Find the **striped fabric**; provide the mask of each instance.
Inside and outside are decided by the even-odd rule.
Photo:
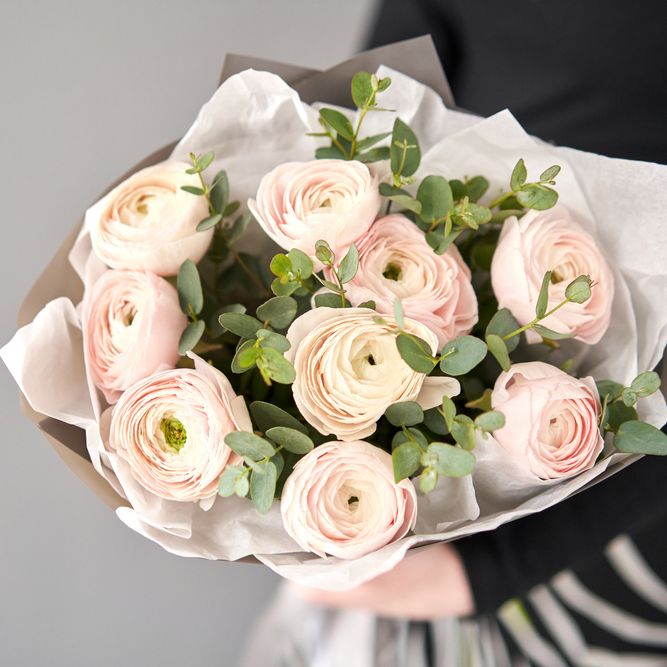
[[[496,614],[470,619],[445,619],[430,623],[419,623],[390,619],[379,619],[360,611],[330,612],[312,607],[295,596],[287,585],[255,631],[242,667],[466,667],[667,667],[667,534],[661,522],[634,538],[624,535],[613,540],[601,555],[578,567],[560,572],[547,583],[534,587],[524,598],[507,601]]]

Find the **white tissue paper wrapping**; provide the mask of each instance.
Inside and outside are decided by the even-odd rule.
[[[219,498],[207,512],[197,504],[162,500],[138,486],[124,462],[104,446],[106,423],[98,394],[86,373],[80,321],[81,306],[61,297],[51,302],[1,350],[0,354],[34,410],[85,429],[90,458],[95,468],[131,506],[116,509],[121,521],[169,551],[182,556],[232,560],[252,555],[280,574],[300,584],[335,590],[353,587],[392,568],[411,547],[424,543],[450,540],[494,527],[553,505],[637,459],[615,453],[574,478],[562,482],[527,483],[491,438],[478,440],[476,471],[465,479],[442,479],[432,494],[419,496],[419,515],[415,534],[356,560],[322,559],[301,551],[284,530],[277,502],[267,516],[260,516],[248,499]],[[363,130],[370,135],[390,129],[396,114],[409,124],[419,137],[423,155],[418,177],[435,172],[451,178],[482,173],[492,182],[488,197],[506,186],[515,161],[522,156],[533,174],[555,163],[563,166],[557,182],[561,201],[597,239],[616,276],[616,293],[611,327],[599,345],[577,349],[578,374],[629,382],[639,371],[655,368],[667,343],[667,267],[664,259],[667,248],[667,166],[614,159],[549,145],[528,136],[507,110],[486,119],[447,109],[434,91],[396,71],[381,66],[377,76],[391,76],[393,84],[383,95],[382,105],[395,111],[368,114]],[[318,140],[305,133],[318,130],[317,105],[308,105],[278,76],[249,69],[226,80],[203,107],[191,128],[173,151],[172,158],[187,158],[188,152],[216,151],[212,172],[223,167],[229,173],[233,198],[244,202],[255,194],[261,177],[281,162],[312,159]],[[85,224],[69,256],[87,291],[106,269],[92,252]],[[639,402],[640,416],[659,427],[667,420],[667,411],[661,393]],[[265,240],[256,225],[249,234],[254,250]]]

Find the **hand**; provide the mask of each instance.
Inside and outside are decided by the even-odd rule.
[[[334,592],[298,587],[298,593],[310,603],[329,608],[343,608],[363,609],[385,617],[408,618],[414,620],[429,620],[450,616],[466,616],[474,612],[474,602],[464,565],[456,549],[448,544],[440,544],[411,551],[394,569],[350,591]]]

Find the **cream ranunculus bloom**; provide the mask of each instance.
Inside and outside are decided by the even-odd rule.
[[[267,235],[280,246],[287,250],[298,248],[313,258],[317,268],[322,267],[315,257],[315,243],[321,239],[327,241],[337,256],[342,257],[350,245],[362,237],[373,222],[381,206],[377,180],[363,162],[324,159],[305,162],[292,162],[281,164],[261,179],[256,198],[247,202],[249,208]]]
[[[492,407],[505,415],[505,426],[492,433],[498,444],[505,449],[521,468],[538,478],[544,480],[569,477],[593,466],[604,445],[599,426],[601,407],[597,389],[593,377],[575,378],[555,367],[542,362],[525,362],[511,365],[509,371],[501,373],[496,382],[491,397]]]
[[[403,537],[414,527],[417,514],[417,499],[413,483],[406,478],[397,484],[394,480],[391,456],[386,452],[364,441],[342,442],[333,441],[321,444],[300,460],[286,481],[281,498],[281,511],[286,531],[303,549],[323,557],[327,554],[346,559],[359,558]]]
[[[116,402],[123,391],[135,382],[158,371],[174,367],[179,359],[178,343],[183,330],[187,324],[187,318],[181,311],[176,290],[169,282],[150,272],[109,270],[101,276],[84,300],[83,315],[87,357],[93,380],[110,404]]]
[[[384,324],[374,321],[378,314],[367,308],[328,308],[320,307],[307,312],[293,322],[287,333],[292,348],[284,355],[295,365],[296,379],[292,386],[295,402],[304,418],[323,435],[334,434],[339,440],[352,441],[367,437],[376,430],[376,423],[391,404],[403,401],[417,401],[426,409],[440,404],[443,395],[456,396],[461,388],[457,380],[447,377],[428,377],[411,369],[403,360],[396,346],[395,319],[386,316]],[[437,336],[422,324],[406,317],[404,329],[427,342],[435,355],[438,347]]]
[[[237,463],[239,459],[224,442],[225,436],[234,430],[252,431],[252,426],[243,397],[237,397],[225,375],[191,353],[196,369],[176,369],[159,372],[136,383],[126,390],[114,407],[111,418],[109,445],[129,466],[132,474],[139,484],[149,491],[164,499],[179,501],[202,501],[203,507],[210,507],[215,500],[219,478],[227,464]]]
[[[89,231],[94,252],[109,268],[120,269],[147,270],[163,276],[176,275],[182,262],[189,259],[196,263],[201,259],[207,250],[213,234],[213,229],[203,232],[196,232],[197,224],[208,215],[208,206],[205,198],[180,190],[183,185],[199,186],[197,176],[184,173],[190,165],[182,162],[166,162],[138,171],[116,187],[86,212],[85,223]]]
[[[553,271],[549,292],[549,310],[562,302],[567,285],[579,275],[589,275],[595,283],[591,298],[583,304],[569,303],[540,323],[560,333],[573,333],[576,339],[588,344],[598,343],[609,326],[614,292],[614,282],[612,273],[594,238],[574,221],[565,207],[560,205],[544,212],[530,211],[519,219],[512,217],[506,220],[492,261],[491,272],[492,286],[500,307],[508,308],[522,326],[535,317],[535,307],[544,275],[549,270]],[[539,342],[542,337],[530,330],[525,333],[529,343]]]
[[[345,286],[347,299],[355,306],[369,300],[374,300],[378,313],[392,314],[394,301],[400,298],[405,315],[420,322],[436,333],[440,346],[461,335],[469,333],[478,319],[477,301],[471,281],[471,273],[454,244],[442,255],[437,255],[425,240],[423,233],[403,215],[390,215],[376,221],[365,236],[357,244],[359,255],[359,267],[354,279]]]

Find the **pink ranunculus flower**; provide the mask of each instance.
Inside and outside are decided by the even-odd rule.
[[[362,238],[373,222],[381,206],[377,180],[363,162],[323,159],[306,162],[290,162],[279,165],[262,178],[255,200],[248,200],[249,208],[267,235],[284,249],[298,248],[313,258],[318,269],[322,265],[314,259],[316,241],[326,240],[340,259],[351,244]]]
[[[595,383],[592,377],[574,378],[554,366],[541,362],[527,362],[512,365],[509,371],[501,373],[495,384],[491,398],[493,408],[503,413],[506,421],[505,426],[493,433],[495,439],[525,471],[542,480],[569,477],[592,467],[603,448],[604,442],[599,429],[601,406]]]
[[[407,478],[396,484],[394,480],[391,455],[364,441],[341,442],[331,441],[318,446],[299,461],[285,483],[281,498],[281,511],[286,531],[303,549],[323,557],[327,554],[346,559],[359,558],[403,537],[414,527],[417,514],[417,500],[413,483]]]
[[[609,327],[614,291],[613,275],[595,240],[574,221],[565,207],[560,205],[544,212],[530,211],[521,218],[511,217],[506,220],[492,261],[491,272],[492,286],[500,307],[508,308],[522,326],[535,317],[535,307],[544,275],[549,270],[553,271],[552,282],[549,288],[549,310],[563,300],[566,286],[579,275],[589,275],[595,283],[591,298],[583,304],[569,303],[541,322],[545,326],[561,333],[573,333],[576,339],[588,344],[596,344]],[[542,339],[536,332],[527,331],[527,342],[538,342]]]
[[[191,166],[182,162],[165,162],[139,171],[118,185],[86,212],[85,223],[89,231],[94,252],[109,268],[147,270],[163,276],[176,275],[182,262],[189,259],[196,263],[203,257],[211,241],[213,229],[198,233],[195,228],[209,213],[206,198],[181,191],[181,185],[199,186],[198,177],[184,173]]]
[[[347,299],[355,306],[370,300],[375,302],[377,311],[384,314],[392,314],[395,300],[400,299],[406,315],[430,328],[437,335],[440,346],[461,335],[469,333],[478,319],[478,307],[469,269],[454,244],[442,255],[437,255],[427,243],[422,232],[406,217],[397,214],[384,217],[376,221],[365,236],[358,241],[359,267],[355,278],[345,285]]]
[[[87,358],[93,380],[110,404],[115,403],[125,389],[137,381],[158,371],[173,368],[179,359],[178,342],[188,319],[180,310],[177,291],[171,284],[151,272],[109,270],[101,276],[85,299],[83,311]]]
[[[139,484],[147,490],[164,499],[191,502],[202,501],[202,507],[209,508],[216,498],[219,477],[227,465],[237,463],[240,459],[224,442],[225,435],[236,430],[253,431],[244,398],[235,394],[227,378],[219,371],[191,353],[195,363],[195,369],[176,369],[159,372],[136,383],[127,389],[113,409],[110,426],[109,445],[128,464],[132,474]]]
[[[333,434],[341,441],[354,441],[371,435],[376,429],[376,423],[391,404],[404,401],[417,401],[425,410],[441,404],[443,395],[454,396],[461,390],[458,381],[449,377],[429,377],[411,369],[401,357],[396,345],[395,320],[391,317],[385,317],[385,323],[378,323],[375,311],[365,308],[330,308],[320,307],[306,312],[293,322],[286,334],[292,346],[284,356],[294,364],[296,376],[292,389],[296,405],[305,419],[323,435]],[[436,335],[420,322],[406,318],[404,330],[426,341],[435,355],[438,345]]]

